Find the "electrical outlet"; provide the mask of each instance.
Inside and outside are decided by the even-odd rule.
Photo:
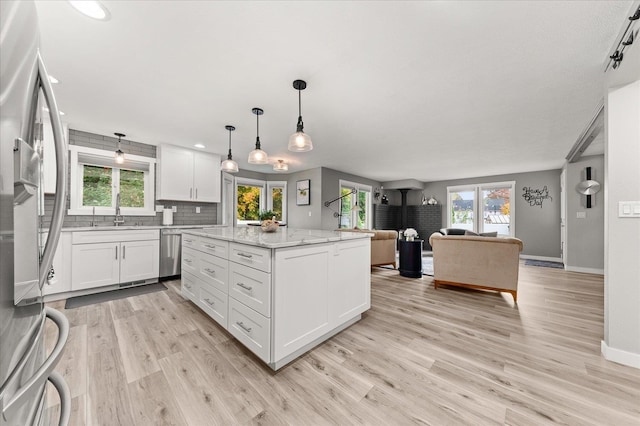
[[[197,214],[201,213],[201,207],[196,207],[195,209],[195,213]]]
[[[177,211],[177,206],[172,206],[172,210],[175,214]]]
[[[310,217],[312,216],[312,212],[310,210],[308,213],[309,218]]]
[[[586,212],[577,212],[576,214],[576,218],[579,219],[585,219],[586,217]]]

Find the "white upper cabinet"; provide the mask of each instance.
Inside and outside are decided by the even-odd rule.
[[[220,156],[212,154],[194,151],[171,145],[159,145],[158,150],[157,200],[170,200],[204,202],[220,202],[220,185],[221,181],[220,164]]]

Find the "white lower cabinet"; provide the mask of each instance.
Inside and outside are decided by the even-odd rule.
[[[90,231],[73,233],[72,239],[71,290],[81,290],[109,285],[139,281],[158,277],[159,269],[159,233],[157,229],[152,231]],[[136,240],[136,238],[149,238],[144,240]]]
[[[271,323],[270,319],[256,312],[232,297],[229,297],[229,322],[228,331],[237,339],[261,359],[269,364],[270,361]]]
[[[361,239],[283,248],[270,249],[212,239],[199,234],[187,237],[199,242],[197,246],[183,244],[182,293],[228,330],[232,335],[272,368],[277,369],[360,318],[360,314],[370,308],[370,239]],[[213,256],[214,252],[221,256]]]

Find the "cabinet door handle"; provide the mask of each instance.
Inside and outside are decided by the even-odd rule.
[[[248,286],[241,282],[238,282],[237,285],[238,286],[248,291],[250,291],[252,290],[252,286]]]
[[[117,261],[118,257],[118,246],[115,246],[115,258]]]
[[[122,259],[125,259],[126,257],[126,247],[124,244],[122,247]]]
[[[214,306],[215,304],[216,303],[212,301],[208,298],[206,298],[205,300],[204,298],[205,302],[207,302],[210,306]]]
[[[241,322],[236,322],[237,325],[245,331],[245,332],[250,333],[252,329],[251,327],[247,327],[240,321]]]
[[[243,257],[249,259],[253,258],[251,254],[247,254],[242,252],[238,252],[238,256]]]
[[[190,199],[194,197],[192,197],[193,192],[193,188],[190,188],[190,198],[189,196]]]
[[[195,199],[198,199],[198,190],[196,187],[195,192]]]
[[[214,276],[216,271],[209,268],[205,268],[205,271],[211,274],[214,274]]]

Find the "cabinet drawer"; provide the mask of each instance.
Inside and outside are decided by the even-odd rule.
[[[198,260],[199,254],[197,251],[183,247],[182,254],[181,253],[182,259],[182,263],[181,267],[183,272],[186,271],[197,276],[199,272]]]
[[[206,253],[214,255],[224,259],[228,259],[229,243],[226,241],[217,240],[208,238],[200,237],[198,240],[197,246],[196,248]]]
[[[267,317],[271,317],[271,275],[265,272],[232,262],[230,262],[229,273],[229,295],[261,314]]]
[[[199,242],[199,238],[196,236],[182,233],[182,244],[183,248],[186,247],[195,248],[197,247]]]
[[[199,301],[198,300],[198,289],[199,285],[196,277],[188,273],[183,272],[181,278],[181,292],[183,296],[195,302]]]
[[[234,243],[230,243],[230,247],[229,260],[267,272],[271,272],[271,251],[270,249],[246,245]]]
[[[198,266],[198,278],[199,278],[207,283],[212,285],[225,294],[228,294],[228,282],[229,270],[228,266],[229,262],[227,260],[205,253],[199,253]]]
[[[266,362],[270,362],[270,343],[271,339],[270,320],[267,318],[247,307],[233,298],[229,298],[229,318],[228,331],[262,360]]]
[[[200,283],[199,288],[199,296],[198,305],[213,319],[226,329],[228,325],[228,296],[215,288],[204,283]]]

